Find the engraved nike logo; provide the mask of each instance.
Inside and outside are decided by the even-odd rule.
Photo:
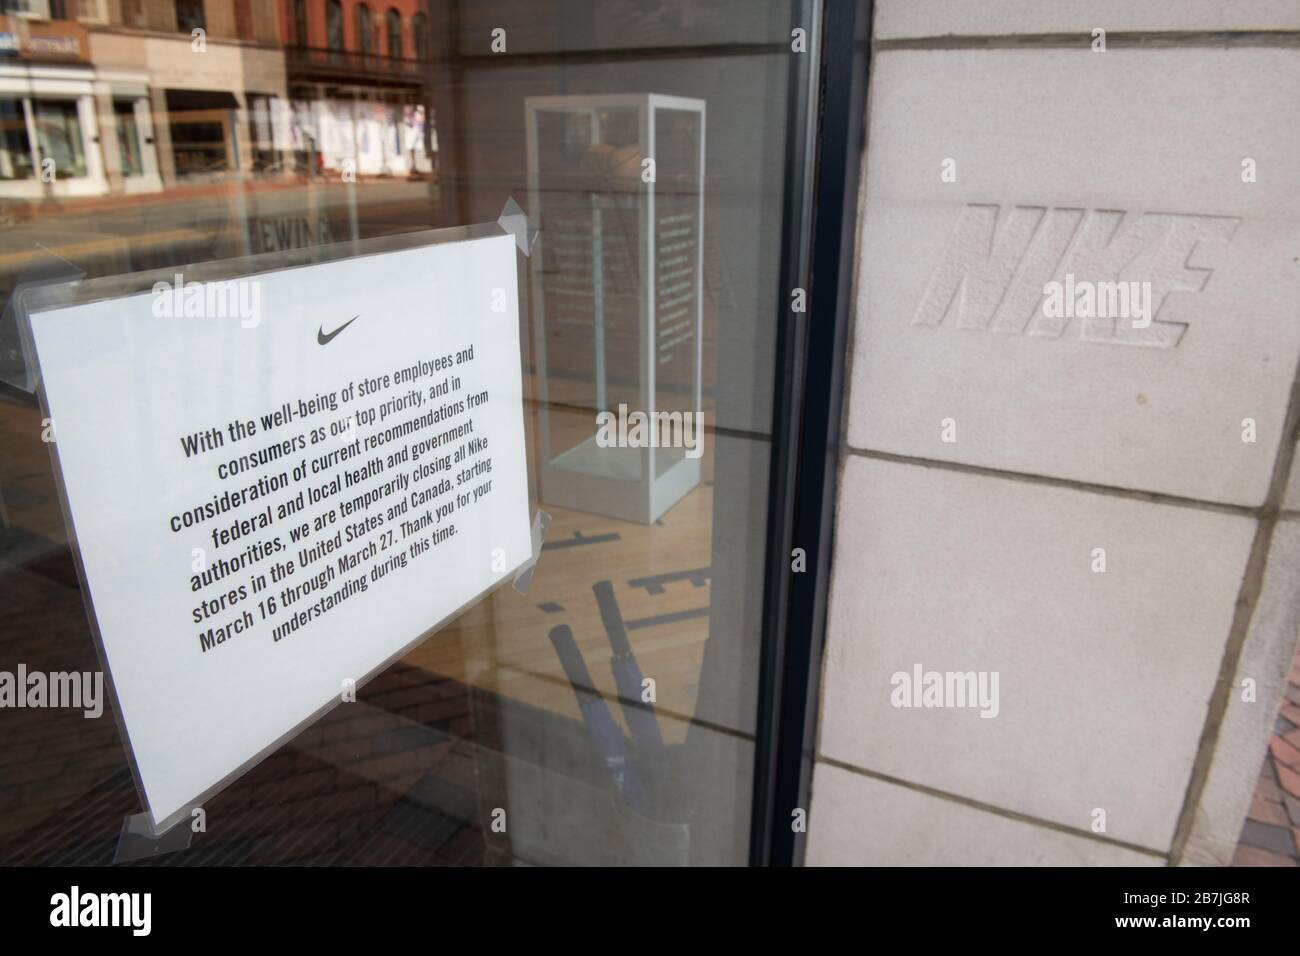
[[[342,331],[359,317],[359,313],[329,334],[325,334],[322,325],[318,332],[318,344],[323,345],[327,344]]]

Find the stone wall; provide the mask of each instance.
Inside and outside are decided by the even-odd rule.
[[[820,864],[1226,864],[1232,857],[1295,648],[1300,607],[1300,478],[1294,471],[1300,343],[1300,7],[1288,2],[1145,4],[876,0],[854,325],[808,857]]]

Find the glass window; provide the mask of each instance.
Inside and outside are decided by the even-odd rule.
[[[191,33],[196,29],[206,29],[206,24],[202,0],[176,0],[175,6],[177,23],[177,29],[184,33]]]
[[[256,172],[264,172],[275,168],[278,160],[273,130],[274,120],[277,108],[282,104],[277,99],[264,95],[249,95],[248,100],[249,138],[252,168]]]
[[[327,0],[326,7],[327,45],[330,50],[337,51],[343,50],[344,46],[342,6],[339,0]]]
[[[402,24],[401,17],[396,9],[390,8],[387,14],[387,29],[388,57],[399,58],[403,57]]]
[[[359,53],[372,53],[372,36],[371,17],[369,7],[363,3],[356,6],[355,13],[356,48]]]
[[[239,104],[231,94],[213,90],[166,90],[166,97],[173,162],[176,176],[183,177],[222,172],[230,168],[230,158],[237,146],[231,119]]]
[[[236,34],[239,39],[253,42],[257,39],[254,26],[252,0],[233,0],[233,8]]]
[[[86,160],[77,100],[34,100],[32,105],[37,134],[38,149],[42,160],[52,159],[56,180],[86,176]]]
[[[431,53],[428,17],[423,13],[417,13],[413,19],[413,31],[416,57],[421,60],[427,60],[431,57]]]
[[[10,180],[31,178],[35,175],[25,115],[22,101],[14,98],[0,98],[0,179]]]
[[[307,8],[306,0],[293,0],[293,15],[294,33],[293,40],[298,47],[308,46]]]
[[[122,173],[127,176],[140,175],[144,172],[143,162],[138,124],[135,113],[135,105],[132,100],[113,100],[114,118]]]
[[[121,0],[121,12],[123,26],[139,28],[145,26],[144,0]]]

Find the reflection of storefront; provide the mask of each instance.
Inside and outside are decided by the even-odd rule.
[[[99,30],[93,34],[94,61],[101,78],[113,70],[113,77],[134,77],[141,102],[132,108],[138,118],[133,139],[126,107],[101,101],[100,114],[111,114],[126,133],[112,136],[116,144],[110,175],[120,167],[125,192],[132,192],[132,169],[154,165],[154,188],[172,186],[179,180],[222,179],[279,168],[272,133],[274,109],[260,126],[265,135],[259,138],[252,122],[258,104],[284,102],[284,59],[282,51],[209,37],[201,55],[192,48],[190,36],[137,35]],[[122,98],[115,85],[112,101]],[[150,128],[144,124],[152,116]]]
[[[347,169],[348,161],[353,162],[356,174],[371,176],[405,176],[431,173],[434,165],[425,141],[427,113],[423,104],[404,102],[373,91],[326,89],[320,92],[324,98],[295,100],[293,113],[298,141],[303,151],[315,150],[319,168],[337,171]]]
[[[175,173],[178,177],[227,172],[237,167],[235,119],[240,105],[231,92],[221,91],[167,89],[165,97]]]
[[[41,23],[0,16],[0,116],[0,196],[23,197],[92,195],[105,192],[107,187],[97,131],[94,73],[88,62],[88,47],[85,29],[78,24],[62,22]]]
[[[302,164],[316,172],[352,170],[360,176],[425,176],[434,174],[437,145],[428,110],[421,94],[417,60],[332,50],[290,49],[287,54],[292,103],[291,126],[294,148]]]

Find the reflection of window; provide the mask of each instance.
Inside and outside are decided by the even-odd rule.
[[[263,171],[275,168],[278,161],[274,140],[272,125],[274,109],[272,96],[259,94],[248,94],[248,117],[250,125],[250,141],[252,156],[252,167],[254,171]]]
[[[145,24],[143,0],[122,0],[121,10],[124,26],[142,28]]]
[[[236,112],[241,108],[237,99],[227,91],[169,89],[165,91],[167,112],[175,171],[178,176],[227,171],[231,166],[231,156],[240,137],[233,128]]]
[[[131,100],[114,100],[113,107],[116,132],[118,141],[121,170],[124,176],[142,175],[144,171],[140,143],[140,139],[134,104]]]
[[[242,40],[250,41],[255,40],[255,30],[253,22],[252,0],[234,0],[233,4],[236,36]]]
[[[307,46],[307,23],[306,0],[293,0],[294,39],[297,46],[302,47]]]
[[[22,102],[18,99],[0,98],[0,179],[7,180],[32,178],[34,174],[31,152]]]
[[[342,50],[344,45],[343,36],[343,16],[341,3],[337,0],[327,0],[326,9],[327,45],[330,50]]]
[[[371,53],[371,19],[369,7],[363,3],[355,7],[356,49],[362,53]]]
[[[196,29],[205,29],[205,21],[202,0],[175,0],[175,5],[178,31],[185,33],[191,33]]]
[[[86,175],[86,159],[83,146],[81,129],[76,100],[33,100],[32,106],[37,136],[37,144],[42,163],[47,159],[53,159],[55,178],[81,177]]]
[[[396,9],[390,8],[387,13],[388,53],[390,57],[398,58],[402,57],[402,32],[400,15]]]
[[[67,0],[68,6],[74,11],[73,17],[84,22],[106,24],[108,20],[108,13],[106,0]],[[122,14],[124,18],[129,14],[125,9]]]
[[[423,13],[417,13],[414,18],[413,27],[416,57],[422,60],[431,59],[430,40],[427,15]]]
[[[183,113],[171,113],[170,129],[172,140],[174,165],[178,176],[226,170],[228,166],[224,124],[216,111],[191,111]]]

